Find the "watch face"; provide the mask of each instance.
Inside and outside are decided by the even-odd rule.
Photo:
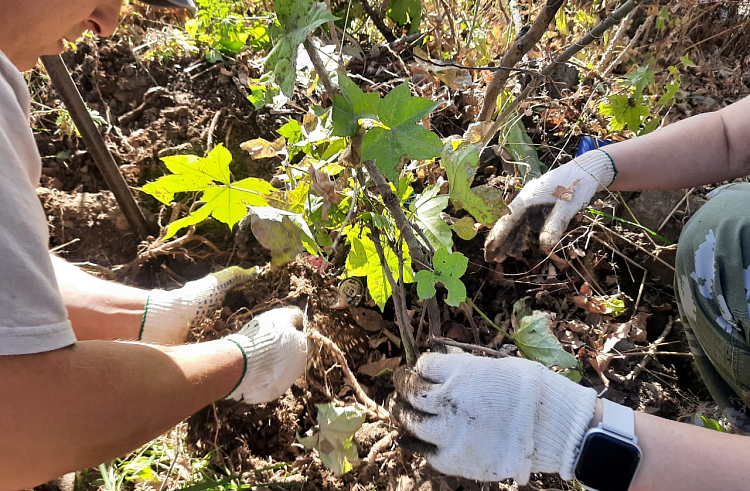
[[[576,478],[586,487],[599,491],[627,491],[632,481],[641,459],[641,452],[635,444],[602,431],[589,430],[585,436],[580,455],[577,460],[575,471]]]

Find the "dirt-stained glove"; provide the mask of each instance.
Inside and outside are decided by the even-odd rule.
[[[223,338],[234,343],[242,350],[245,361],[245,367],[242,377],[236,386],[226,398],[252,404],[272,401],[283,395],[286,391],[304,371],[306,367],[308,342],[306,335],[296,329],[303,325],[303,312],[297,307],[286,307],[271,310],[259,315],[249,322],[237,333]]]
[[[540,233],[540,249],[545,253],[550,252],[560,239],[568,224],[578,211],[588,204],[597,191],[611,185],[616,175],[616,169],[610,155],[599,149],[590,151],[575,159],[527,183],[509,206],[510,212],[499,219],[485,241],[485,259],[489,262],[493,261],[501,262],[505,259],[504,246],[512,233],[522,222],[528,211],[532,208],[547,205],[554,205]]]
[[[190,328],[198,324],[214,313],[221,304],[228,291],[258,274],[259,268],[244,269],[234,266],[187,283],[181,288],[169,291],[156,289],[150,291],[143,318],[140,336],[140,340],[150,343],[168,345],[185,343]]]
[[[390,410],[409,433],[418,440],[415,446],[435,469],[446,474],[484,481],[495,481],[512,478],[522,485],[527,483],[532,472],[558,473],[565,481],[574,478],[574,463],[579,446],[594,414],[596,391],[581,386],[549,370],[539,363],[519,358],[490,359],[466,354],[444,354],[430,353],[419,358],[415,371],[405,368],[399,369],[393,374],[397,392]]]

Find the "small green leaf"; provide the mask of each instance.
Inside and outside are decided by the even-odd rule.
[[[387,279],[374,243],[369,237],[371,230],[367,227],[359,225],[349,227],[346,231],[347,241],[351,247],[346,263],[346,276],[367,277],[367,286],[371,296],[381,310],[385,309],[385,304],[392,294],[391,286]],[[386,266],[391,272],[396,282],[400,278],[398,257],[387,242],[381,240],[381,244],[386,260]],[[406,248],[403,252],[404,270],[404,283],[410,283],[414,281],[411,265],[411,259]]]
[[[435,284],[442,283],[448,291],[447,304],[456,307],[462,302],[466,300],[466,287],[460,279],[466,271],[468,264],[468,258],[459,252],[450,253],[446,247],[436,250],[433,259],[433,271],[421,270],[416,273],[415,278],[417,282],[417,291],[420,299],[425,300],[433,297],[436,293]]]
[[[317,450],[323,463],[339,477],[352,469],[352,463],[359,459],[356,446],[353,442],[353,436],[365,421],[365,415],[354,407],[338,407],[330,404],[315,404],[318,411],[317,419],[318,425],[318,431],[312,436],[302,437],[298,434],[297,439],[305,448]]]
[[[422,126],[415,124],[440,104],[427,99],[411,96],[409,90],[408,83],[404,83],[391,91],[380,103],[379,116],[380,121],[385,127],[377,126],[370,129],[365,135],[362,146],[362,160],[375,160],[378,167],[387,179],[395,183],[398,179],[397,167],[402,157],[407,157],[414,160],[421,160],[433,158],[439,155],[442,144],[438,136]]]
[[[603,116],[611,116],[610,129],[615,132],[620,131],[627,126],[632,132],[637,132],[640,125],[645,117],[649,116],[649,109],[645,106],[640,98],[632,98],[625,95],[610,95],[607,103],[601,105],[600,110]]]
[[[468,241],[473,239],[477,234],[477,230],[475,221],[470,217],[467,216],[457,221],[449,227],[462,239]]]
[[[513,321],[515,328],[513,339],[524,357],[540,362],[548,367],[557,366],[562,369],[574,370],[578,365],[576,358],[565,350],[551,330],[552,321],[549,314],[541,311],[529,311],[525,305],[526,297],[515,302],[513,309]]]
[[[639,97],[643,94],[646,87],[655,84],[655,71],[648,69],[648,66],[639,66],[636,70],[623,76],[625,84],[635,88],[635,96]]]
[[[451,229],[441,216],[441,212],[448,206],[449,195],[439,195],[439,187],[435,186],[430,186],[425,189],[423,193],[412,202],[409,208],[414,214],[414,219],[427,238],[434,249],[452,246],[452,236]]]
[[[702,422],[704,427],[713,430],[726,433],[727,429],[720,423],[714,419],[708,418],[702,415],[698,414],[697,416]]]
[[[688,54],[683,55],[685,56],[680,57],[680,61],[684,66],[689,67],[693,67],[698,66],[690,59]]]
[[[254,235],[260,244],[272,253],[272,266],[280,266],[293,260],[297,255],[307,248],[306,245],[315,244],[312,234],[302,215],[266,206],[264,207],[248,207],[251,217],[251,228]]]

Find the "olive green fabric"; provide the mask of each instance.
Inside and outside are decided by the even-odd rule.
[[[750,418],[745,416],[744,405],[750,403],[750,272],[750,183],[737,183],[726,186],[691,218],[684,228],[679,243],[676,261],[675,288],[681,315],[690,347],[701,375],[715,401],[742,431],[750,431]]]

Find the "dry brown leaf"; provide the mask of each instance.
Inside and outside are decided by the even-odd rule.
[[[609,353],[619,341],[626,339],[631,331],[632,321],[628,321],[620,324],[616,327],[615,331],[608,335],[603,345],[601,353]]]
[[[647,342],[647,333],[646,326],[648,318],[651,317],[652,313],[640,312],[634,316],[632,320],[631,339],[635,342]]]
[[[387,328],[388,324],[379,313],[373,310],[365,308],[351,308],[350,311],[356,323],[366,331],[369,332],[379,332]]]
[[[280,157],[279,153],[285,148],[286,140],[283,136],[272,142],[261,138],[246,141],[240,144],[241,149],[248,152],[253,159],[262,159],[267,158]]]
[[[317,170],[314,166],[310,165],[309,169],[309,173],[311,181],[310,186],[318,195],[322,197],[324,201],[322,207],[322,216],[323,220],[328,220],[328,211],[332,205],[340,202],[341,198],[335,188],[335,184],[325,172]]]
[[[575,189],[579,183],[580,183],[581,179],[577,179],[572,183],[570,187],[566,187],[558,185],[552,193],[552,196],[558,199],[569,202],[573,199],[574,195]]]
[[[374,377],[386,370],[393,371],[401,364],[401,356],[396,358],[384,358],[380,360],[363,365],[358,368],[358,373]]]

